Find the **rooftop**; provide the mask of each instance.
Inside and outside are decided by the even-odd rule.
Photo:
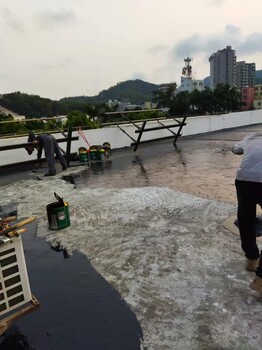
[[[171,349],[260,349],[262,341],[261,325],[262,297],[248,287],[255,275],[244,270],[245,259],[240,247],[239,237],[225,228],[223,224],[226,219],[236,214],[236,200],[234,184],[235,172],[242,158],[230,152],[233,144],[243,138],[248,132],[261,130],[261,124],[219,132],[180,139],[178,143],[179,149],[175,151],[171,141],[160,142],[142,145],[135,154],[130,148],[113,152],[112,156],[103,163],[92,163],[90,167],[72,168],[54,177],[40,180],[27,169],[15,173],[12,166],[12,177],[1,171],[0,179],[3,205],[15,201],[18,205],[18,212],[21,217],[35,215],[38,219],[37,238],[31,233],[24,233],[25,249],[32,291],[42,304],[41,308],[20,320],[16,325],[32,347],[38,349],[46,349],[47,345],[56,349],[106,349]],[[46,205],[54,201],[54,191],[69,202],[71,226],[59,231],[47,230]],[[55,246],[59,243],[71,258],[57,261],[57,252],[42,247]],[[88,317],[88,304],[92,300],[99,312],[99,316]],[[99,282],[115,292],[111,296],[102,288],[96,299]],[[94,271],[98,279],[90,278],[90,268]],[[116,321],[117,315],[125,316],[122,322]],[[144,342],[138,345],[143,333]],[[125,308],[117,311],[124,302]],[[117,302],[111,304],[111,298]],[[60,311],[69,308],[68,312]]]

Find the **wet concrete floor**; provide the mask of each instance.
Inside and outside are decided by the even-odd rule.
[[[99,274],[97,280],[85,275],[93,269],[84,255],[75,252],[69,259],[64,259],[62,252],[58,253],[50,249],[47,243],[26,234],[25,239],[25,246],[29,272],[33,292],[44,305],[44,310],[37,311],[20,320],[15,326],[17,331],[29,339],[29,344],[37,349],[52,348],[56,349],[65,348],[63,344],[67,343],[79,349],[139,349],[138,340],[142,333],[139,325],[130,309],[122,301],[120,296],[115,292],[111,295],[112,287]],[[80,189],[87,187],[91,189],[116,189],[147,187],[166,187],[200,197],[232,204],[236,204],[234,183],[235,173],[242,158],[232,154],[231,149],[234,143],[242,139],[248,132],[261,130],[261,126],[252,126],[182,139],[178,142],[179,149],[175,151],[171,141],[166,141],[143,145],[135,153],[129,148],[115,151],[109,159],[102,163],[93,163],[79,174],[75,179],[76,186]],[[74,310],[75,306],[68,311],[68,306],[74,298],[72,287],[74,283],[80,287],[76,291],[76,297],[86,301],[85,311],[81,317],[80,333],[77,333],[77,322],[72,321],[72,315],[78,316],[78,310]],[[119,309],[119,318],[115,320],[111,318],[112,313],[106,309],[107,305],[115,296]],[[98,318],[94,320],[96,313],[93,304],[97,304],[96,293],[94,298],[93,288],[98,289],[99,281],[102,286],[99,297]],[[50,282],[66,272],[69,265],[73,267],[68,278],[54,282],[54,290]],[[128,320],[128,330],[131,324],[132,334],[127,334],[122,322],[118,320],[123,318]],[[147,337],[154,337],[154,344],[159,343],[158,338],[162,335],[152,334],[154,321]],[[199,343],[206,337],[199,327]],[[2,185],[14,180],[4,175]],[[28,172],[20,172],[16,178],[26,178]],[[230,244],[234,245],[235,251],[239,244],[234,242],[234,238],[229,238]],[[35,316],[44,313],[43,318],[39,316],[39,323],[35,321]],[[87,313],[91,313],[90,321],[84,321]],[[161,349],[172,349],[172,346],[162,345]],[[88,284],[90,289],[83,290],[82,284]],[[95,345],[93,335],[97,335],[99,339]],[[217,245],[221,244],[219,235],[216,240]],[[107,333],[105,325],[112,325]],[[166,306],[159,304],[168,314]],[[44,282],[39,284],[39,275]],[[57,296],[58,289],[64,290]],[[148,314],[149,319],[157,316]],[[43,285],[48,286],[46,294]],[[177,324],[178,331],[182,321]],[[210,346],[204,349],[212,349],[212,342]],[[187,349],[186,343],[181,349]],[[71,330],[76,331],[76,338]],[[101,339],[108,343],[101,344]],[[45,267],[48,274],[44,276]],[[80,277],[85,276],[84,283]],[[60,305],[60,297],[64,298]],[[89,327],[92,331],[87,335]],[[243,272],[242,279],[246,278]],[[53,274],[52,280],[48,278]],[[216,290],[221,291],[217,285]],[[46,309],[46,304],[51,306]],[[127,339],[126,343],[120,342]],[[203,216],[203,220],[209,220]],[[201,234],[205,236],[205,230]],[[64,334],[63,329],[68,330]],[[42,341],[45,347],[41,347]],[[252,349],[259,349],[254,346]],[[105,305],[105,309],[100,306]],[[205,264],[204,260],[200,263]]]

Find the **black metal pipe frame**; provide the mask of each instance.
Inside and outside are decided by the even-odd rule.
[[[64,154],[66,154],[66,161],[69,168],[70,164],[71,148],[71,142],[76,140],[80,140],[78,136],[72,137],[72,130],[71,126],[68,130],[68,132],[67,137],[61,139],[57,139],[55,140],[59,143],[66,142],[66,152],[65,152],[59,147]],[[32,143],[22,143],[20,144],[12,145],[0,146],[0,152],[2,151],[6,151],[11,150],[24,148],[29,145],[35,145]]]
[[[28,145],[30,144],[33,145],[33,143],[22,143],[20,144],[12,145],[0,146],[0,151],[3,151],[17,149],[24,148]],[[58,144],[59,143],[66,142],[69,140],[69,137],[61,139],[57,139]],[[71,137],[71,141],[79,140],[79,137],[77,136]],[[72,133],[71,134],[72,136]]]
[[[140,143],[143,143],[151,141],[161,140],[171,138],[169,137],[165,137],[157,138],[146,141],[141,141],[142,134],[145,132],[166,129],[170,131],[173,135],[172,137],[175,137],[173,143],[175,148],[177,148],[176,141],[177,143],[178,137],[182,135],[181,133],[183,126],[187,124],[186,123],[187,116],[184,116],[182,121],[175,120],[178,124],[166,125],[163,124],[157,120],[158,122],[161,126],[146,128],[145,129],[146,123],[148,121],[144,121],[141,128],[138,130],[134,130],[136,131],[134,132],[139,134],[136,142],[130,145],[134,145],[134,152],[136,151]],[[170,129],[175,127],[178,127],[178,132],[176,133]]]
[[[182,125],[182,126],[186,124],[172,124],[174,125],[167,125],[154,127],[148,128],[143,130],[143,132],[154,131],[156,130],[167,129],[175,127],[180,127]],[[142,129],[142,128],[139,130],[135,130],[135,133],[141,133]]]
[[[187,116],[184,116],[183,120],[182,121],[178,130],[177,135],[176,135],[173,143],[175,148],[177,148],[176,141],[177,143],[178,137],[179,137],[181,132],[184,125],[186,125],[186,122]]]
[[[159,141],[165,140],[172,139],[175,137],[173,136],[164,136],[166,137],[157,138],[146,140],[140,141],[139,144],[150,143],[150,142]],[[131,143],[131,146],[135,146],[137,143],[138,142],[135,142]],[[182,134],[181,134],[177,136],[182,136]]]
[[[137,133],[139,133],[135,146],[133,151],[135,152],[137,149],[141,139],[143,133],[145,128],[146,122],[147,121],[144,121],[140,130],[136,130],[135,133],[139,132]]]
[[[67,144],[66,151],[66,159],[68,167],[69,167],[70,159],[71,146],[72,136],[72,127],[69,127],[68,130]]]

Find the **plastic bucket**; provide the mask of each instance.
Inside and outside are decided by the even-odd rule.
[[[66,228],[70,226],[70,222],[69,207],[67,201],[66,203],[65,201],[63,206],[60,202],[56,202],[46,205],[49,228],[51,230],[58,230]]]

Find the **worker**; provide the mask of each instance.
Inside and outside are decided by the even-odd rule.
[[[52,176],[56,175],[55,162],[55,154],[59,160],[62,167],[63,171],[68,168],[66,161],[63,156],[56,140],[52,135],[48,134],[42,134],[35,136],[33,132],[29,132],[28,142],[31,143],[25,147],[29,155],[31,155],[36,147],[37,151],[38,151],[37,156],[37,160],[41,159],[42,154],[42,150],[44,149],[45,155],[48,165],[49,171],[43,176]]]
[[[246,262],[246,268],[247,270],[256,272],[256,278],[250,285],[251,288],[256,290],[262,292],[262,258],[259,251],[256,240],[256,229],[255,225],[256,217],[256,208],[257,204],[262,206],[262,133],[256,132],[248,134],[243,140],[236,144],[232,149],[233,153],[239,155],[243,154],[243,159],[237,171],[235,183],[238,203],[238,210],[237,214],[241,241],[241,246],[247,259]]]

